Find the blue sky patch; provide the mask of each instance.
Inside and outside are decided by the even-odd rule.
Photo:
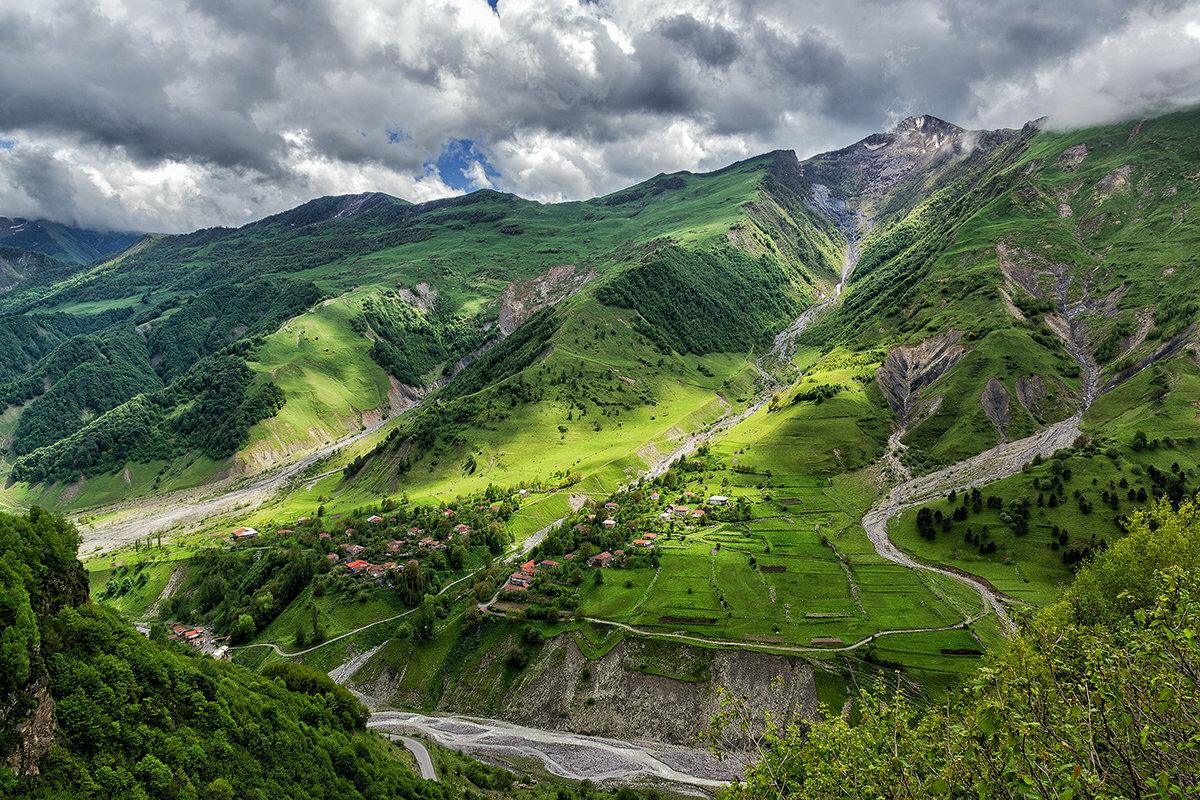
[[[425,164],[426,168],[436,167],[443,181],[449,186],[458,190],[469,192],[479,188],[487,188],[480,185],[479,178],[483,177],[493,187],[501,177],[488,160],[484,152],[471,139],[455,139],[444,144],[438,160]]]
[[[16,143],[16,140],[12,140],[0,139],[0,150],[12,150]]]

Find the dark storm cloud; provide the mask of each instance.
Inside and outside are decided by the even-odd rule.
[[[661,22],[656,27],[662,36],[680,47],[706,66],[715,67],[728,67],[742,52],[737,35],[732,31],[717,24],[705,24],[686,14],[681,14]]]
[[[730,0],[579,3],[575,0],[507,0],[495,14],[484,0],[110,0],[101,4],[63,0],[45,7],[0,0],[0,141],[0,194],[0,214],[50,217],[97,225],[165,230],[244,222],[321,194],[379,189],[422,201],[477,182],[482,174],[505,189],[551,200],[607,192],[660,171],[711,168],[779,146],[807,153],[844,145],[913,113],[930,113],[973,128],[1015,125],[1050,112],[1067,124],[1119,118],[1200,101],[1200,14],[1195,3],[1098,1],[1087,6],[1031,0],[808,0]],[[442,159],[444,147],[471,141],[464,159]]]

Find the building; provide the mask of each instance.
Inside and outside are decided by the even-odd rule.
[[[384,518],[377,515],[372,515],[374,516],[368,517],[367,522],[370,523],[375,524],[384,522]]]
[[[231,537],[234,542],[249,540],[256,538],[258,534],[257,530],[250,527],[240,527],[231,531]]]
[[[588,566],[603,568],[609,566],[614,558],[612,554],[606,551],[588,558]]]
[[[713,495],[707,499],[707,504],[713,506],[723,506],[728,505],[730,498],[722,495]]]
[[[610,530],[616,527],[617,523],[614,519],[606,519],[602,524],[605,529]]]
[[[371,566],[370,563],[364,560],[355,560],[346,564],[346,565],[352,573],[357,573]]]

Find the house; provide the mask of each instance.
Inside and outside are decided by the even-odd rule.
[[[528,575],[532,575],[535,570],[535,562],[532,560],[530,560],[520,565],[519,570],[523,573]]]
[[[409,528],[407,532],[409,536],[422,536],[425,534],[425,530],[421,528],[417,527]]]
[[[469,534],[471,531],[471,526],[464,524],[460,524],[455,527],[455,532],[459,534]]]
[[[654,533],[645,533],[642,538],[653,541],[657,539],[658,534]]]
[[[608,513],[613,513],[619,510],[619,505],[613,502],[609,502],[605,504],[604,508]]]
[[[602,524],[605,529],[610,530],[616,527],[617,523],[614,519],[606,519]]]
[[[501,510],[501,505],[497,503],[489,505],[489,511],[495,513],[499,513]]]
[[[529,493],[527,489],[520,489],[518,493],[520,497],[525,498],[523,497],[527,497]]]
[[[335,553],[331,553],[326,556],[326,559],[332,564],[336,564],[339,560],[339,556]]]
[[[679,517],[686,517],[690,515],[692,510],[687,506],[680,505],[674,508],[674,514]]]
[[[581,523],[573,526],[572,530],[578,533],[588,533],[588,527]]]
[[[223,660],[229,653],[229,645],[223,645],[216,649],[212,654],[212,658],[215,660]]]
[[[355,544],[340,544],[338,549],[344,550],[347,556],[354,557],[364,552],[365,548],[364,546]]]
[[[372,515],[374,516],[368,517],[367,522],[373,524],[380,523],[384,522],[384,518],[377,515]]]
[[[713,506],[723,506],[728,505],[730,498],[722,495],[713,495],[707,499],[707,504]]]
[[[660,498],[660,494],[656,492],[649,495],[649,499],[653,501],[658,501]]]
[[[543,560],[537,564],[537,567],[543,569],[551,569],[559,566],[559,562],[551,560]]]
[[[657,514],[657,518],[663,520],[669,519],[671,516],[671,511],[664,511],[658,515]]]
[[[436,544],[436,540],[431,537],[425,537],[419,541],[419,546],[426,549],[431,548]]]
[[[248,527],[239,527],[231,532],[231,537],[234,542],[247,540],[255,538],[258,534],[258,530]]]
[[[701,509],[696,509],[691,512],[691,517],[695,520],[700,520],[705,516],[705,512]]]
[[[278,535],[292,534],[294,531],[290,529],[279,529],[277,532]]]
[[[608,566],[613,561],[613,555],[606,551],[588,558],[588,566],[604,568]]]
[[[632,542],[633,547],[645,548],[649,548],[653,547],[653,542],[649,540],[645,539],[637,539]]]
[[[531,576],[523,572],[518,571],[511,574],[509,578],[509,583],[516,586],[527,587],[532,579]]]
[[[330,534],[326,532],[322,532],[318,534],[318,540],[331,540],[332,538]]]
[[[355,532],[356,532],[354,528],[347,528],[345,531],[345,536],[348,537],[352,536]]]
[[[685,491],[681,494],[685,497],[696,497],[697,495],[693,492],[689,490],[690,491]]]
[[[455,516],[455,512],[451,509],[447,509],[443,511],[443,516],[447,518],[451,518]]]
[[[346,564],[346,565],[352,573],[356,573],[370,566],[370,563],[364,560],[355,560]]]
[[[311,520],[311,518],[307,516],[302,516],[297,518],[297,523],[300,524],[307,522]]]
[[[405,547],[405,542],[398,540],[387,542],[387,548],[390,553],[398,553]]]

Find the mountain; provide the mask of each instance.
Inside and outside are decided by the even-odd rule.
[[[0,246],[9,247],[41,253],[71,264],[87,264],[99,258],[121,252],[136,243],[141,237],[140,233],[102,232],[78,228],[45,220],[33,221],[21,218],[0,218]]]
[[[7,503],[76,512],[94,599],[127,615],[210,624],[236,638],[245,667],[292,659],[326,671],[350,661],[343,679],[370,696],[410,709],[501,717],[622,738],[643,730],[680,745],[699,731],[655,712],[666,695],[704,720],[717,687],[747,673],[744,691],[772,710],[817,720],[817,702],[854,709],[857,688],[898,670],[915,698],[935,701],[1006,639],[1021,606],[1051,606],[1082,565],[1121,543],[1136,509],[1158,498],[1178,505],[1200,487],[1196,270],[1200,111],[1085,129],[969,131],[926,115],[810,160],[779,150],[710,173],[661,175],[601,198],[546,206],[492,190],[418,205],[377,193],[324,198],[246,226],[147,239],[116,257],[57,274],[49,261],[12,266],[22,279],[0,298],[9,356],[0,360]],[[787,684],[778,703],[764,689],[777,674]],[[235,527],[261,532],[231,547]]]

